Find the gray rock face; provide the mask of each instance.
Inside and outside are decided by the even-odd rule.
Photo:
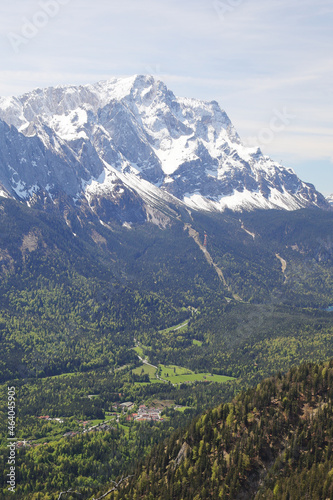
[[[236,210],[259,208],[280,208],[292,210],[312,206],[328,209],[329,203],[312,185],[302,182],[291,169],[287,169],[262,154],[258,148],[248,148],[243,145],[229,118],[215,101],[209,102],[175,97],[163,83],[148,76],[135,76],[130,78],[110,80],[93,85],[59,87],[35,90],[18,98],[0,98],[0,195],[10,196],[29,202],[34,198],[65,196],[74,204],[88,203],[91,209],[106,221],[114,217],[122,221],[142,221],[151,209],[170,202],[184,204],[195,209],[221,211],[227,207]]]
[[[42,189],[48,191],[51,197],[60,190],[73,198],[81,188],[82,180],[88,181],[94,173],[103,172],[103,165],[95,151],[91,149],[85,153],[82,146],[80,159],[67,144],[61,141],[56,141],[51,130],[45,127],[39,135],[28,137],[18,132],[16,128],[0,121],[0,182],[9,195],[20,199],[29,200],[33,194]],[[95,162],[89,165],[90,169],[85,166],[87,155],[95,157]],[[46,141],[49,147],[45,146]]]

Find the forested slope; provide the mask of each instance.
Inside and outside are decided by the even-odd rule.
[[[212,214],[181,210],[163,226],[148,223],[125,225],[115,221],[103,226],[97,216],[81,213],[66,204],[43,211],[10,200],[0,199],[0,412],[2,489],[6,487],[6,397],[7,385],[15,385],[18,395],[17,418],[17,439],[29,440],[29,446],[18,449],[17,464],[19,472],[16,496],[29,499],[57,499],[61,491],[73,487],[86,499],[122,474],[132,474],[139,460],[156,445],[206,410],[231,400],[240,390],[256,384],[279,369],[282,373],[305,362],[323,362],[333,357],[333,314],[326,310],[333,302],[333,245],[331,241],[333,213],[309,210],[290,213],[276,211],[235,214],[231,212]],[[193,430],[183,451],[194,450],[189,472],[184,468],[184,480],[177,468],[168,470],[173,490],[169,490],[161,468],[153,479],[165,495],[181,494],[182,488],[193,493],[190,486],[197,473],[197,460],[209,461],[203,484],[194,479],[196,496],[202,486],[206,495],[225,480],[225,495],[250,487],[255,493],[263,462],[267,470],[275,461],[275,452],[265,461],[263,456],[253,454],[245,442],[248,434],[261,436],[255,424],[265,413],[264,405],[257,415],[260,398],[254,391],[255,406],[243,414],[242,403],[234,403],[235,426],[221,424],[230,414],[226,405],[208,414],[218,436],[230,436],[223,460],[212,454],[208,445],[201,449],[200,442],[208,437]],[[181,412],[168,407],[160,424],[127,422],[126,418],[95,436],[82,433],[82,420],[105,420],[115,404],[131,400],[137,405],[167,401],[173,406],[183,406]],[[203,382],[173,384],[145,375],[138,353],[157,366],[168,365],[169,372],[193,370],[193,377],[204,374]],[[174,460],[186,440],[180,430],[181,441],[171,437],[170,457]],[[283,423],[289,414],[282,397],[280,404],[270,408]],[[150,483],[138,476],[132,494],[144,494]],[[283,494],[287,481],[278,485],[274,475],[271,479],[267,478],[267,487]],[[299,481],[304,472],[302,462],[299,469],[293,466],[289,484]],[[234,448],[238,434],[243,438],[244,465]],[[313,474],[325,478],[326,470],[320,468],[319,444]],[[227,375],[234,379],[221,385],[214,382],[214,375]],[[273,449],[285,435],[277,433],[266,450]],[[64,419],[63,424],[39,419],[43,415]],[[75,437],[63,437],[66,431],[80,432]],[[241,472],[233,479],[234,462]],[[267,441],[268,429],[261,439]],[[205,231],[208,245],[203,245]],[[163,457],[165,467],[170,458]]]
[[[333,430],[332,407],[333,385],[333,360],[320,365],[306,364],[292,370],[285,376],[277,375],[261,382],[257,387],[241,393],[230,403],[221,405],[193,421],[186,431],[176,432],[168,441],[157,446],[130,480],[129,484],[111,497],[118,500],[136,500],[140,499],[159,500],[249,499],[318,500],[333,498]]]

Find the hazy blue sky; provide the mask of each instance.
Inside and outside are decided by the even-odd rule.
[[[218,101],[228,114],[242,138],[248,144],[259,144],[264,152],[285,165],[293,168],[303,180],[314,183],[324,194],[333,193],[333,28],[333,0],[190,0],[124,0],[117,2],[109,0],[12,0],[0,6],[0,47],[2,58],[0,73],[0,95],[18,95],[34,88],[67,83],[84,84],[115,76],[149,73],[163,80],[176,95],[180,95]]]

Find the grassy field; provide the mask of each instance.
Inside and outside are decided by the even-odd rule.
[[[129,438],[129,427],[127,426],[122,424],[118,424],[119,428],[121,428],[125,433],[126,438]]]
[[[144,358],[145,356],[145,355],[141,346],[137,346],[132,349],[141,357]]]
[[[168,379],[172,377],[176,377],[184,375],[189,375],[193,373],[191,370],[175,365],[161,365],[163,364],[159,365],[159,369],[161,369],[161,375],[160,373],[161,378],[166,379]]]
[[[196,373],[187,368],[182,367],[175,365],[166,365],[160,364],[158,368],[158,373],[161,378],[162,379],[175,385],[183,383],[193,383],[197,381],[204,382],[212,382],[223,383],[228,380],[232,380],[232,377],[230,377],[219,375],[213,375],[209,373]],[[147,374],[149,377],[151,383],[161,383],[162,381],[157,379],[156,374],[156,369],[152,366],[146,364],[145,363],[132,371],[133,373],[138,375]],[[143,384],[147,385],[147,382],[136,382],[139,384]]]
[[[208,373],[197,373],[199,374],[192,373],[194,374],[171,377],[170,378],[170,382],[174,384],[179,384],[181,383],[201,381],[202,382],[212,382],[223,383],[229,380],[234,380],[232,379],[234,378],[220,375],[212,375]]]
[[[212,375],[209,373],[197,373],[197,374],[190,370],[185,368],[173,365],[159,365],[159,368],[161,368],[161,377],[165,380],[170,381],[172,384],[189,383],[198,381],[205,382],[205,381],[210,382],[224,383],[228,380],[232,380],[232,378],[230,377],[219,375]]]
[[[176,412],[177,411],[180,412],[184,413],[182,412],[185,412],[186,409],[191,409],[191,407],[185,406],[179,408],[175,407]]]
[[[95,419],[93,420],[89,420],[89,424],[85,427],[88,428],[92,427],[98,425],[105,423],[104,422],[104,418],[103,420],[101,419]]]
[[[160,333],[167,333],[175,330],[180,332],[184,331],[187,327],[189,320],[186,321],[177,325],[175,325],[164,330],[160,330]]]
[[[136,368],[132,371],[134,374],[141,375],[148,374],[150,379],[156,379],[155,372],[156,374],[156,369],[150,365],[144,364]]]
[[[113,415],[109,416],[110,415],[106,415],[105,417],[105,421],[104,419],[105,423],[107,421],[114,420],[117,418]]]
[[[164,381],[153,378],[152,379],[151,377],[150,382],[135,382],[134,384],[138,386],[146,386],[152,384],[162,384],[166,383]]]
[[[203,343],[204,342],[200,341],[193,339],[193,345],[197,345],[201,347]]]

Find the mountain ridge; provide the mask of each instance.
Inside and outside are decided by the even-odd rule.
[[[121,199],[136,198],[135,202],[145,206],[146,220],[153,200],[165,206],[175,202],[186,206],[190,209],[219,212],[227,208],[234,210],[250,210],[256,208],[277,208],[291,210],[307,207],[330,208],[329,204],[313,185],[302,182],[291,169],[287,169],[262,154],[259,148],[248,148],[243,145],[227,114],[219,107],[218,102],[176,97],[164,84],[150,76],[136,75],[130,78],[114,79],[85,86],[60,86],[34,90],[19,97],[0,99],[0,132],[3,152],[0,161],[0,185],[1,193],[30,203],[35,194],[40,191],[52,200],[62,190],[73,204],[87,203],[91,208],[105,198],[112,205],[119,205]],[[129,222],[136,222],[131,201],[123,204],[123,210],[132,213]]]

